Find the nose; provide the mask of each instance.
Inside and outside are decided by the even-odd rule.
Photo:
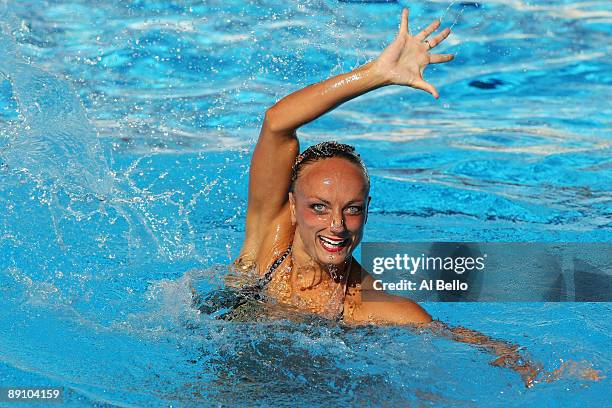
[[[331,221],[330,230],[333,233],[338,234],[345,231],[345,222],[343,217],[341,213],[339,214],[334,214]]]

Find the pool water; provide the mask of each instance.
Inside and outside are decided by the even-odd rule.
[[[436,318],[519,344],[549,372],[572,360],[578,368],[564,371],[558,380],[526,389],[515,372],[489,365],[492,356],[463,344],[400,327],[350,327],[285,310],[271,311],[272,318],[233,323],[198,314],[191,304],[191,285],[203,293],[222,286],[229,262],[238,254],[244,234],[248,165],[265,109],[289,92],[353,68],[377,56],[395,34],[402,6],[410,6],[413,32],[437,17],[454,31],[439,50],[457,54],[452,63],[429,67],[425,76],[440,90],[440,100],[405,87],[387,87],[362,96],[299,130],[302,147],[329,138],[356,145],[371,172],[373,196],[364,241],[610,242],[612,226],[610,104],[612,7],[606,2],[545,1],[415,2],[264,1],[3,1],[0,7],[0,386],[56,386],[65,388],[64,401],[72,406],[325,406],[605,406],[610,392],[610,303],[428,303],[423,306]],[[602,380],[593,382],[578,375],[585,368],[601,370]]]

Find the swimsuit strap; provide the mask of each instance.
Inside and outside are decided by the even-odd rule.
[[[280,257],[274,261],[265,274],[259,281],[256,285],[262,290],[270,281],[272,277],[273,272],[278,268],[287,257],[290,253],[292,248],[291,244]]]
[[[265,300],[261,292],[270,281],[273,273],[287,257],[292,250],[290,245],[285,252],[277,259],[271,265],[263,277],[258,280],[255,284],[248,286],[244,286],[236,291],[216,290],[207,295],[203,300],[198,294],[194,299],[194,303],[202,313],[210,314],[224,308],[232,309],[216,317],[217,319],[232,320],[233,317],[232,312],[244,304],[252,300]]]

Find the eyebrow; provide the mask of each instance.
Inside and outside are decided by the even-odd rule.
[[[322,198],[314,196],[309,197],[310,200],[317,200],[329,205],[331,204],[330,202]],[[363,203],[366,201],[362,199],[354,199],[347,202],[349,203],[345,204],[347,205],[359,203]]]
[[[315,200],[323,202],[326,204],[330,204],[330,202],[326,200],[319,197],[313,196],[312,196],[308,198],[310,199],[308,200]]]

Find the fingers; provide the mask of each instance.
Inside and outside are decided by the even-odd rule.
[[[435,64],[448,62],[454,59],[454,55],[452,54],[431,54],[430,57],[430,64]]]
[[[398,35],[408,35],[409,31],[408,22],[409,10],[405,8],[402,11],[400,26],[399,32]]]
[[[418,40],[423,40],[429,36],[432,33],[440,26],[440,22],[439,20],[435,20],[434,22],[430,24],[430,25],[415,36]]]
[[[431,94],[437,99],[439,98],[439,94],[436,88],[432,85],[425,81],[421,79],[416,80],[412,85],[415,88],[421,89]]]
[[[440,43],[446,39],[450,33],[450,29],[446,28],[441,32],[431,39],[425,40],[429,43],[430,49],[433,48]]]

